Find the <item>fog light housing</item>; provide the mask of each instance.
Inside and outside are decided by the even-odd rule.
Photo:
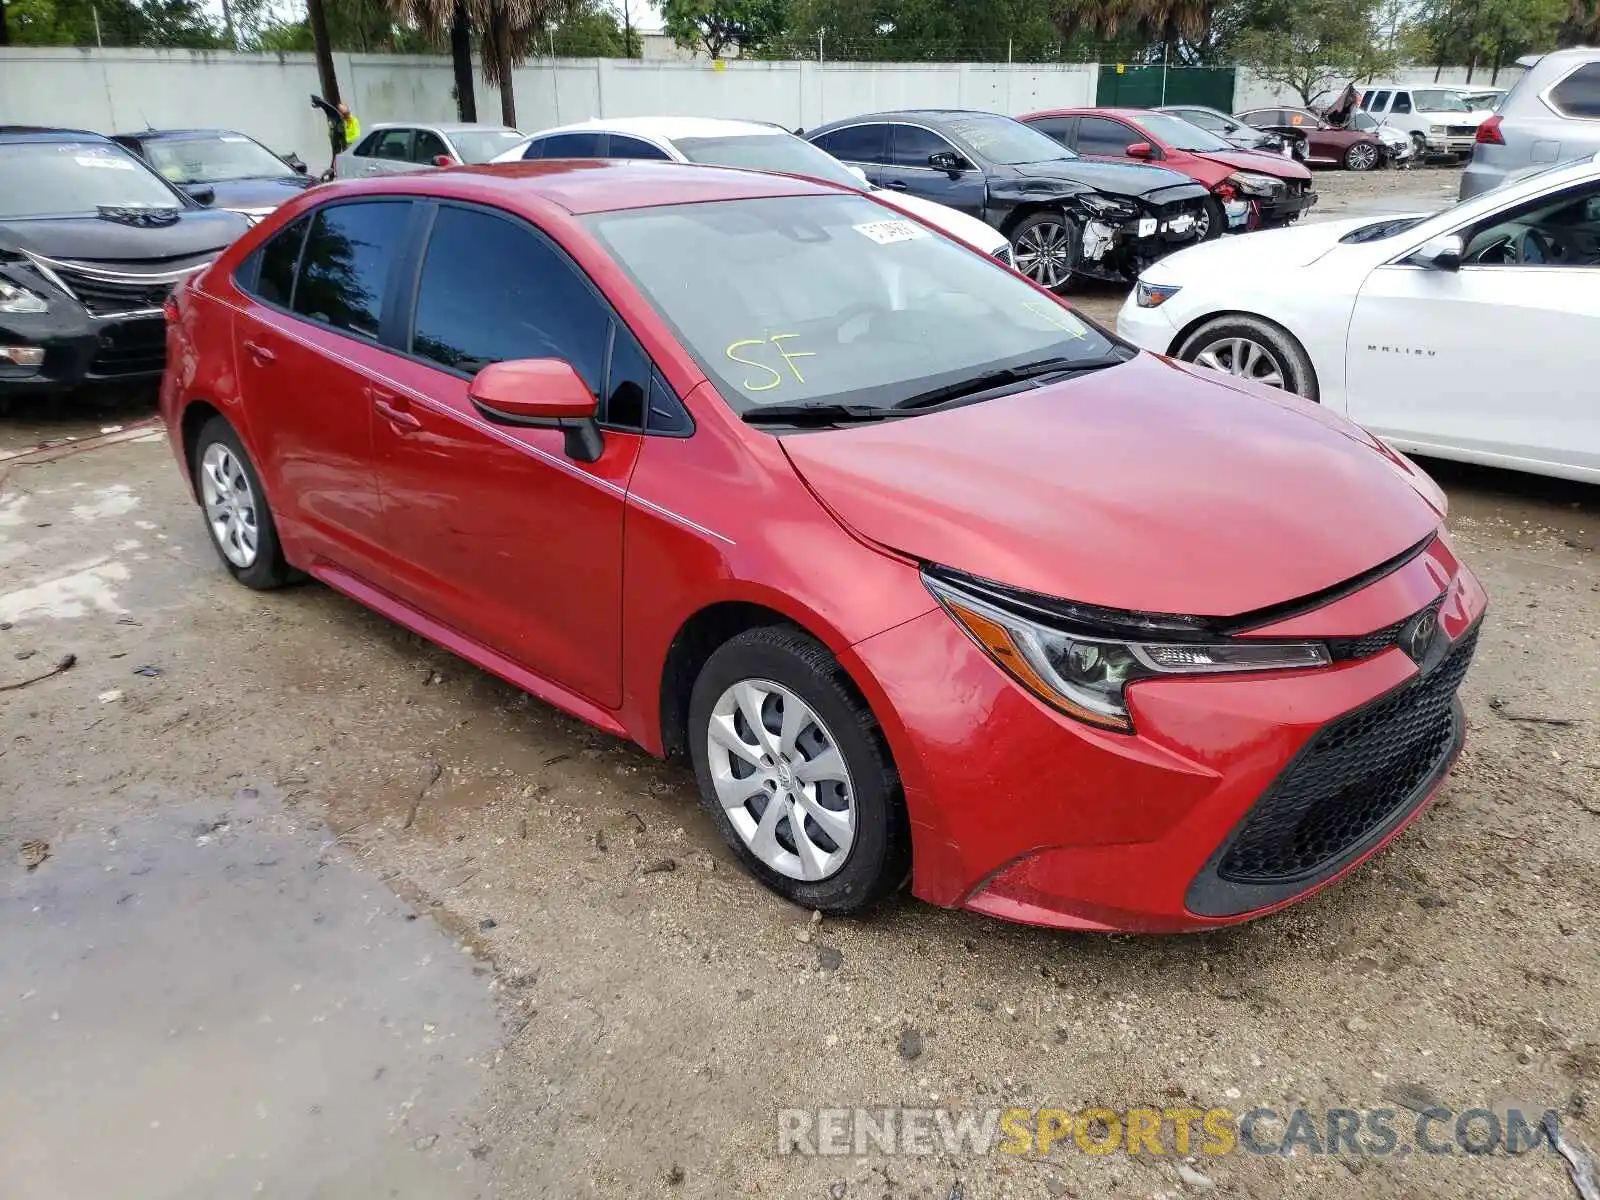
[[[0,346],[0,361],[6,361],[23,368],[37,368],[43,365],[45,350],[40,347],[16,346]]]

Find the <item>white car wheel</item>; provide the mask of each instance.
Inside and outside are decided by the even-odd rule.
[[[1297,340],[1284,329],[1260,318],[1238,315],[1214,319],[1204,324],[1184,339],[1176,354],[1178,358],[1265,386],[1290,391],[1314,401],[1318,398],[1314,367]]]

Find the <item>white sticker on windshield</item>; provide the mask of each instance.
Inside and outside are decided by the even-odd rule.
[[[75,157],[76,164],[86,167],[125,170],[130,171],[135,169],[134,164],[130,161],[107,155],[80,155]]]
[[[854,230],[881,245],[929,237],[928,230],[913,222],[891,219],[852,226]]]
[[[219,140],[226,143],[247,143],[250,139],[240,135],[222,135]]]

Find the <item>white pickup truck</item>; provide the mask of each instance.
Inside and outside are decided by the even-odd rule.
[[[1419,157],[1452,155],[1464,158],[1471,154],[1479,125],[1492,114],[1488,109],[1474,110],[1466,101],[1462,89],[1443,85],[1390,84],[1369,86],[1362,93],[1358,106],[1379,121],[1410,135]]]

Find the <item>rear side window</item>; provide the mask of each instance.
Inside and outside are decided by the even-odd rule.
[[[336,204],[317,211],[307,240],[298,281],[293,294],[293,311],[314,321],[365,339],[377,340],[390,267],[400,251],[411,206],[409,201],[385,201]]]
[[[598,397],[601,393],[611,322],[610,313],[571,264],[545,240],[510,220],[486,212],[449,206],[439,209],[425,256],[416,301],[410,351],[453,371],[469,375],[496,361],[557,357],[568,361]]]
[[[812,139],[815,144],[836,158],[849,162],[870,163],[884,163],[888,161],[888,127],[882,123],[847,127],[829,132]]]
[[[1588,119],[1600,119],[1600,62],[1593,62],[1584,65],[1568,75],[1550,90],[1550,102],[1561,114],[1570,117]]]
[[[288,307],[292,298],[295,273],[306,232],[311,222],[310,215],[304,215],[288,225],[263,246],[259,252],[259,268],[254,286],[248,289],[267,302]]]
[[[600,133],[578,132],[551,135],[541,140],[539,158],[600,158]]]
[[[1034,128],[1064,145],[1068,145],[1068,135],[1072,121],[1072,118],[1041,118],[1027,123]]]
[[[1409,92],[1395,92],[1391,111],[1395,113],[1410,113],[1412,109],[1411,97]]]
[[[614,158],[657,160],[670,160],[670,156],[654,145],[641,139],[612,133],[609,137],[607,157]]]

